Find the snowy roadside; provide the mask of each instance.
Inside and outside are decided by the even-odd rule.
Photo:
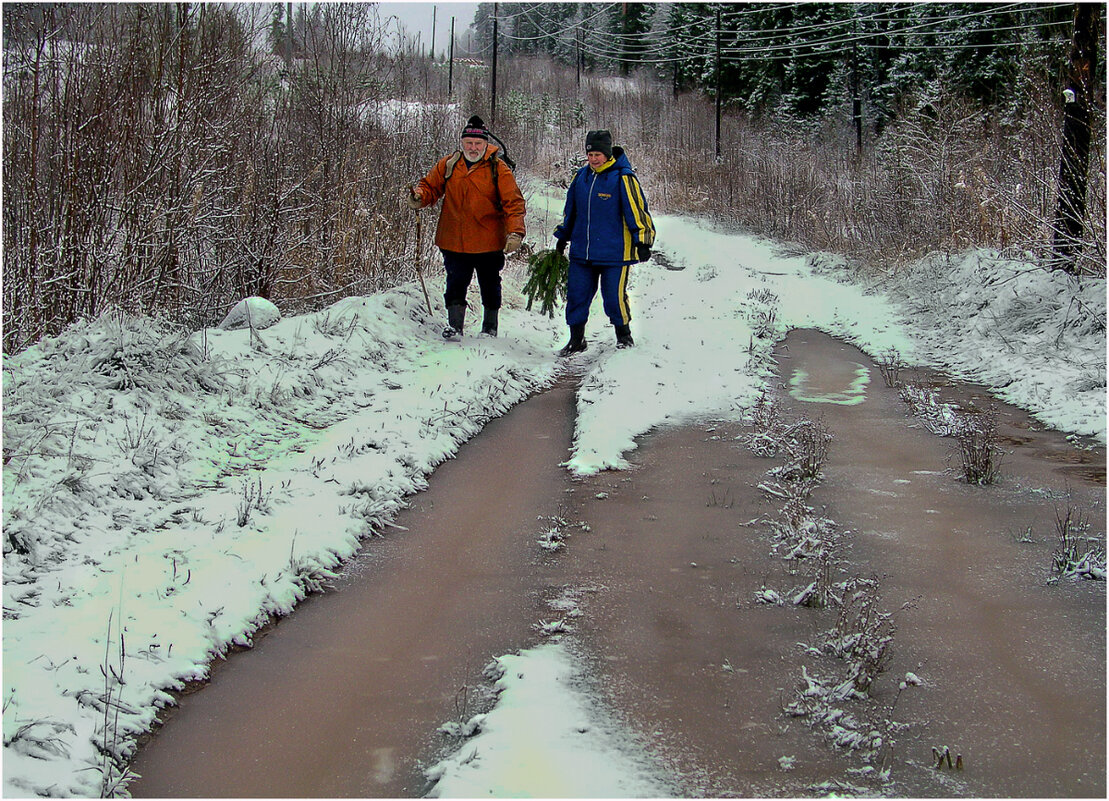
[[[206,676],[208,663],[249,638],[270,615],[287,613],[370,535],[382,533],[407,496],[426,485],[427,475],[487,422],[554,378],[558,367],[553,352],[566,335],[563,322],[510,308],[502,313],[502,338],[443,343],[418,287],[408,286],[370,297],[345,299],[324,312],[287,319],[257,334],[209,330],[184,336],[152,320],[106,319],[78,325],[4,361],[4,795],[95,796],[120,781],[104,750],[124,760],[174,688]],[[660,259],[633,269],[631,294],[637,348],[617,351],[598,307],[591,314],[589,350],[576,360],[583,371],[570,471],[581,474],[622,467],[637,438],[656,427],[708,416],[743,416],[770,380],[772,345],[792,327],[818,327],[878,356],[894,348],[910,364],[939,367],[999,389],[1004,398],[1035,413],[1047,425],[1105,442],[1105,281],[1079,282],[980,254],[916,265],[880,288],[857,286],[828,258],[785,257],[769,243],[714,231],[698,221],[658,215]],[[495,758],[520,737],[515,724],[493,725],[436,768],[440,792],[482,795],[506,786]],[[501,696],[524,691],[519,674],[563,675],[573,664],[547,647],[510,659]],[[561,763],[561,773],[588,775],[580,754],[551,741],[534,747],[527,757]],[[535,213],[557,214],[561,199],[537,197]],[[549,708],[586,704],[551,690]],[[540,785],[528,793],[558,795],[558,785]],[[528,775],[520,751],[514,769]],[[532,238],[545,246],[542,224]]]

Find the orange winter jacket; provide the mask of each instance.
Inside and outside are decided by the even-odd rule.
[[[414,189],[426,207],[444,197],[434,243],[443,250],[461,253],[484,253],[503,250],[508,233],[525,234],[525,202],[510,168],[498,157],[496,167],[499,195],[494,187],[491,160],[500,148],[490,144],[483,158],[468,169],[460,150],[440,160]]]

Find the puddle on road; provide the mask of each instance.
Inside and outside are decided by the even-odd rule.
[[[806,724],[781,713],[800,684],[806,644],[836,624],[837,611],[758,604],[754,594],[766,587],[788,594],[806,585],[811,566],[775,557],[765,522],[775,509],[756,487],[775,462],[757,458],[735,441],[742,427],[728,423],[656,432],[631,454],[634,468],[571,481],[563,470],[573,426],[573,388],[562,386],[515,407],[441,467],[392,532],[347,571],[339,591],[310,599],[249,650],[217,666],[204,690],[186,698],[133,764],[145,777],[130,788],[135,797],[296,796],[406,797],[422,792],[419,762],[434,757],[438,725],[458,717],[459,688],[474,683],[489,658],[534,643],[533,623],[548,611],[542,596],[587,587],[570,641],[591,667],[590,684],[673,770],[688,796],[814,796],[860,781],[846,771],[861,764],[824,744]],[[861,352],[815,332],[793,332],[778,353],[783,382],[798,389],[783,399],[796,413],[820,418],[834,436],[814,503],[845,532],[840,567],[851,575],[880,576],[884,609],[899,610],[893,663],[874,685],[874,703],[889,709],[906,670],[925,681],[897,701],[895,719],[913,725],[899,738],[888,796],[1105,796],[1105,583],[1047,585],[1055,510],[1062,499],[1104,513],[1105,449],[1079,450],[1015,410],[1003,406],[1003,435],[1009,438],[1002,481],[995,487],[969,487],[951,473],[951,442],[923,431]],[[554,555],[536,555],[543,515],[587,523]],[[963,753],[967,769],[958,774],[931,769],[931,747]],[[958,386],[944,389],[955,397],[979,391]]]
[[[897,737],[891,785],[879,785],[879,793],[912,796],[1095,796],[1105,794],[1105,583],[1048,584],[1058,503],[1071,503],[1103,518],[1105,449],[1077,450],[1056,432],[1042,431],[1021,411],[999,405],[1003,431],[1022,439],[1007,451],[1001,481],[993,487],[967,486],[952,471],[952,443],[922,429],[862,352],[817,332],[793,332],[777,353],[790,412],[820,420],[833,435],[823,481],[810,501],[845,532],[836,556],[841,576],[879,577],[884,611],[897,612],[893,660],[872,688],[877,710],[894,704],[900,679],[911,670],[926,682],[897,699],[895,720],[912,725]],[[669,758],[689,795],[810,796],[825,782],[867,785],[847,771],[864,765],[827,745],[803,723],[781,712],[801,684],[801,667],[814,661],[803,649],[836,624],[838,610],[759,605],[755,593],[769,587],[787,598],[810,582],[814,566],[774,556],[767,523],[776,510],[756,488],[776,461],[755,458],[736,442],[740,426],[719,424],[658,432],[642,439],[627,473],[605,473],[585,479],[572,513],[588,522],[592,533],[576,537],[560,559],[568,582],[581,577],[607,590],[591,599],[580,624],[584,650],[594,655],[595,683],[632,726]],[[964,754],[964,771],[933,770],[931,748]],[[974,387],[948,386],[949,396],[987,401]],[[1061,472],[1063,453],[1088,472]]]
[[[421,760],[431,759],[448,741],[436,731],[441,724],[477,713],[482,670],[493,656],[534,644],[532,625],[538,614],[537,541],[542,515],[556,515],[567,475],[560,465],[568,456],[573,419],[574,388],[563,384],[525,401],[495,421],[434,473],[428,490],[414,495],[385,538],[370,541],[335,583],[337,590],[311,597],[255,641],[255,647],[214,663],[211,680],[165,715],[166,723],[138,754],[131,767],[142,777],[127,788],[136,797],[412,797],[424,791]]]
[[[866,400],[866,390],[870,380],[870,371],[866,366],[856,363],[836,364],[843,369],[832,371],[826,369],[822,371],[822,382],[818,383],[805,369],[795,369],[789,380],[789,395],[796,400],[813,403],[826,403],[852,406],[862,403]],[[849,381],[843,380],[847,375],[851,376]]]
[[[797,413],[819,417],[833,435],[823,481],[811,501],[850,534],[840,557],[857,573],[880,575],[883,598],[891,608],[910,602],[914,608],[901,612],[895,644],[901,669],[919,672],[930,689],[901,698],[899,714],[927,719],[927,746],[966,753],[968,770],[957,777],[970,795],[1105,795],[1105,582],[1048,584],[1053,552],[1058,544],[1056,516],[1071,508],[1091,522],[1090,534],[1105,542],[1105,448],[1074,448],[1061,433],[1045,430],[1024,412],[993,400],[982,388],[948,382],[924,370],[904,379],[943,388],[944,400],[963,410],[995,410],[1004,451],[997,483],[987,487],[970,486],[960,480],[961,464],[955,441],[924,432],[896,393],[879,379],[865,403],[853,408],[796,405]],[[854,348],[814,331],[794,331],[781,348],[783,374],[843,370],[862,355]],[[893,700],[889,687],[877,697]]]

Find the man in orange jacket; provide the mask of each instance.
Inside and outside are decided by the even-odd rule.
[[[484,313],[481,334],[497,336],[498,312],[501,305],[501,271],[507,254],[519,249],[525,234],[525,202],[512,172],[496,146],[489,142],[490,133],[480,117],[472,116],[460,134],[461,149],[441,159],[417,185],[408,190],[407,202],[412,209],[420,209],[444,198],[434,241],[443,254],[446,277],[445,303],[449,322],[443,333],[444,338],[456,341],[461,338],[467,305],[466,295],[475,271],[478,279]]]

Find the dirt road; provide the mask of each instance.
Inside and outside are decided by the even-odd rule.
[[[488,658],[537,643],[532,624],[549,615],[544,600],[565,587],[587,588],[571,643],[611,708],[670,766],[686,796],[798,796],[859,788],[912,796],[1105,796],[1105,583],[1047,583],[1060,502],[1104,516],[1105,450],[1077,450],[1057,434],[1038,432],[1020,412],[1003,408],[1004,474],[996,487],[969,487],[949,472],[952,441],[924,432],[862,353],[817,333],[793,332],[781,348],[783,409],[820,421],[834,437],[812,502],[840,533],[835,577],[877,577],[883,610],[897,613],[891,660],[865,700],[844,711],[881,720],[896,699],[888,784],[875,784],[858,757],[828,746],[820,730],[782,711],[802,685],[802,667],[815,674],[836,661],[818,653],[821,634],[835,626],[839,610],[756,603],[756,592],[771,587],[787,598],[807,581],[812,566],[782,559],[765,524],[775,506],[757,487],[773,464],[742,447],[740,425],[716,423],[654,433],[630,456],[634,468],[575,481],[558,465],[567,457],[574,418],[570,381],[535,397],[498,420],[439,469],[385,539],[370,542],[333,592],[311,599],[246,651],[217,666],[208,685],[183,700],[135,761],[134,796],[413,796],[425,790],[421,770],[444,744],[435,727],[458,716],[459,687],[478,684]],[[550,556],[535,543],[554,515],[590,526],[568,528],[566,548]],[[962,771],[932,768],[933,747],[964,755]],[[897,697],[899,683],[910,670],[924,682]],[[947,387],[943,392],[966,403],[975,390]],[[852,387],[858,403],[830,402]]]

